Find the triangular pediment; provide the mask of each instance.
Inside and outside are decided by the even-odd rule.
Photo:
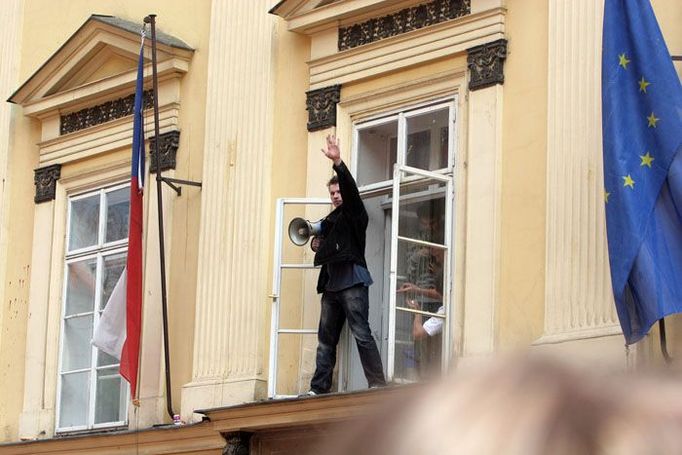
[[[82,57],[78,65],[69,65],[70,70],[65,73],[62,78],[54,83],[47,85],[50,87],[45,94],[48,96],[58,92],[73,89],[95,81],[101,80],[136,69],[136,56],[121,52],[116,48],[110,45],[100,42],[89,51],[89,53]]]
[[[84,104],[86,97],[95,97],[100,100],[133,86],[136,77],[137,63],[140,48],[142,23],[138,24],[110,16],[93,15],[7,100],[24,106],[27,114],[36,114],[49,109],[68,109],[68,104]],[[157,60],[159,68],[163,67],[167,71],[186,71],[193,52],[192,48],[180,40],[157,31]],[[145,48],[145,66],[151,66],[151,42],[147,37]],[[146,67],[145,76],[151,75],[151,71]]]

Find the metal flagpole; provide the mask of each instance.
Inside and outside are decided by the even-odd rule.
[[[672,362],[672,358],[668,352],[667,348],[666,333],[664,317],[658,320],[659,324],[659,335],[661,350],[664,359],[667,364],[669,364]]]
[[[168,185],[180,196],[182,188],[174,184],[180,184],[201,187],[201,182],[171,178],[162,176],[161,171],[159,146],[160,138],[158,95],[157,54],[157,43],[155,23],[156,14],[150,14],[144,18],[144,23],[149,23],[151,30],[152,53],[154,126],[155,134],[154,148],[157,190],[157,198],[159,233],[160,259],[161,286],[163,333],[167,412],[173,421],[175,415],[172,404],[169,344],[168,312],[165,264],[164,227],[163,220],[162,181]]]
[[[163,214],[162,189],[162,183],[159,153],[160,132],[159,123],[158,92],[157,58],[156,53],[156,45],[155,14],[151,14],[144,19],[144,23],[150,23],[151,27],[152,53],[153,89],[154,126],[155,136],[154,146],[156,174],[157,198],[160,257],[161,287],[163,327],[163,336],[165,369],[166,397],[167,411],[172,420],[174,420],[174,413],[172,403],[169,345],[168,328],[167,293],[166,288],[164,235]]]

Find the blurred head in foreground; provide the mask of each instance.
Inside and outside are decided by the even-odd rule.
[[[682,453],[682,387],[679,379],[628,375],[591,374],[545,358],[514,357],[464,371],[460,369],[453,377],[436,384],[427,384],[406,388],[403,394],[393,398],[375,414],[341,429],[339,439],[331,438],[316,452],[332,455],[431,455],[470,454],[543,455],[606,454],[629,455]]]

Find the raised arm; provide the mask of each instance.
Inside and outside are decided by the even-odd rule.
[[[340,157],[339,141],[334,134],[326,136],[326,147],[321,150],[333,163],[333,168],[337,175],[339,182],[339,187],[343,201],[343,204],[352,214],[357,215],[365,214],[366,212],[355,181],[349,170]]]

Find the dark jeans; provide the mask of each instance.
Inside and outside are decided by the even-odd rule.
[[[363,368],[369,387],[386,385],[380,355],[375,342],[372,336],[368,321],[368,311],[369,307],[368,288],[362,285],[358,285],[338,292],[325,291],[322,296],[320,320],[318,330],[318,345],[316,357],[316,370],[311,381],[311,390],[317,393],[327,393],[331,390],[333,370],[336,362],[336,350],[345,319],[348,320],[349,327],[356,340],[358,350]]]

